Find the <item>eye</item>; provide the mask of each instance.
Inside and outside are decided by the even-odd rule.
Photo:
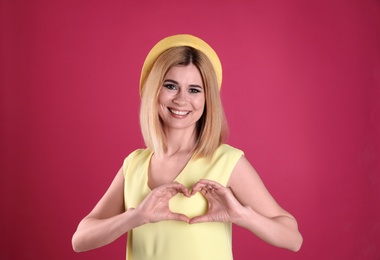
[[[189,91],[191,93],[200,93],[201,92],[200,89],[196,88],[190,88]]]
[[[165,84],[162,86],[170,90],[175,90],[178,88],[173,84],[167,84],[169,83]]]

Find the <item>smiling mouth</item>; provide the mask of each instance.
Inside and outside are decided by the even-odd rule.
[[[170,108],[167,109],[172,113],[172,114],[180,116],[184,116],[190,113],[190,111],[182,111],[174,110]]]

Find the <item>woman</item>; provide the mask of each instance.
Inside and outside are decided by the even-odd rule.
[[[232,259],[231,227],[233,223],[247,229],[265,241],[273,245],[294,251],[298,251],[302,243],[302,237],[298,230],[297,223],[293,216],[280,207],[267,190],[257,173],[244,156],[243,152],[224,143],[226,135],[226,124],[219,93],[222,80],[222,70],[218,57],[211,47],[199,38],[189,35],[174,35],[160,41],[149,53],[144,64],[140,81],[141,104],[140,119],[142,132],[147,148],[137,150],[129,155],[107,191],[92,211],[80,223],[72,239],[73,249],[78,252],[100,247],[112,242],[123,234],[128,233],[127,246],[127,259],[198,259]]]

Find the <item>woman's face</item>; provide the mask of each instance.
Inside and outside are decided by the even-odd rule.
[[[196,126],[196,122],[200,119],[203,113],[205,104],[205,98],[203,82],[199,71],[195,65],[191,64],[186,66],[176,66],[171,68],[166,75],[158,97],[159,111],[159,115],[163,122],[166,129],[188,129],[193,131]]]

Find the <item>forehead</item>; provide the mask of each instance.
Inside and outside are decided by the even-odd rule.
[[[165,80],[168,79],[172,79],[180,82],[181,81],[192,81],[192,83],[202,84],[203,81],[200,72],[196,66],[192,64],[191,64],[184,66],[185,65],[180,65],[174,66],[168,70],[167,74],[166,72]]]

